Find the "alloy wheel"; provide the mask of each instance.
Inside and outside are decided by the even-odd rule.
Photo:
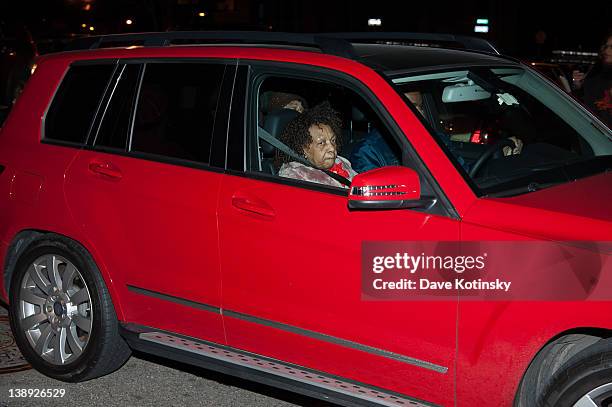
[[[573,407],[607,407],[612,406],[612,382],[610,383],[604,384],[590,391],[582,397],[575,403]]]
[[[36,354],[53,365],[64,365],[74,362],[83,352],[89,341],[92,329],[93,315],[92,302],[89,290],[79,270],[67,259],[59,255],[47,254],[36,259],[28,268],[21,281],[18,299],[18,325],[25,335]]]

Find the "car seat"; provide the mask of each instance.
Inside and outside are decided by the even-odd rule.
[[[282,108],[284,109],[278,109],[268,113],[265,118],[263,128],[259,127],[258,132],[265,131],[275,138],[278,138],[291,120],[299,114],[296,110]],[[258,137],[260,154],[261,170],[266,173],[272,174],[276,173],[274,164],[275,148],[260,137]]]

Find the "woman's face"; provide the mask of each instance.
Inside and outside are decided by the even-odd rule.
[[[334,164],[337,156],[336,143],[336,136],[332,130],[331,127],[325,124],[317,124],[311,126],[309,130],[311,141],[309,145],[304,148],[304,153],[307,159],[318,168],[323,169],[330,169]]]
[[[602,55],[603,63],[607,65],[612,65],[612,36],[609,36],[605,44],[603,45],[602,50]]]

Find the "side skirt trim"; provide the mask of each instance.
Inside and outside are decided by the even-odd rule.
[[[324,400],[330,401],[345,406],[435,407],[436,405],[401,394],[310,369],[210,342],[127,323],[122,328],[122,335],[134,349],[158,355],[166,358],[209,369]]]

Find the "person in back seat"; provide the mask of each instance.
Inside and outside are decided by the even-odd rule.
[[[336,111],[333,110],[328,102],[325,102],[295,117],[282,132],[279,139],[286,145],[299,155],[303,155],[312,165],[311,167],[296,161],[280,151],[277,151],[276,160],[277,164],[280,168],[278,175],[284,177],[320,183],[337,187],[345,187],[345,186],[321,170],[327,170],[351,180],[356,174],[347,158],[338,156],[339,136],[341,129],[341,121]]]
[[[350,158],[355,170],[359,173],[386,166],[390,166],[401,165],[398,155],[391,149],[386,141],[377,129],[371,129],[367,136],[358,142],[353,151]]]
[[[279,109],[292,109],[302,114],[308,107],[307,101],[302,97],[292,93],[273,91],[268,91],[263,93],[261,100],[261,113],[264,115]]]
[[[289,93],[279,92],[273,92],[270,98],[268,111],[273,111],[273,110],[282,108],[295,110],[299,113],[303,113],[307,108],[307,102],[301,97],[297,95]]]
[[[366,117],[361,111],[354,107],[353,110],[357,109],[358,114],[362,119],[368,120],[368,130],[366,134],[351,146],[349,158],[355,171],[360,173],[385,166],[401,165],[400,153],[393,150],[388,141],[383,136],[377,128],[370,125],[370,121]]]

